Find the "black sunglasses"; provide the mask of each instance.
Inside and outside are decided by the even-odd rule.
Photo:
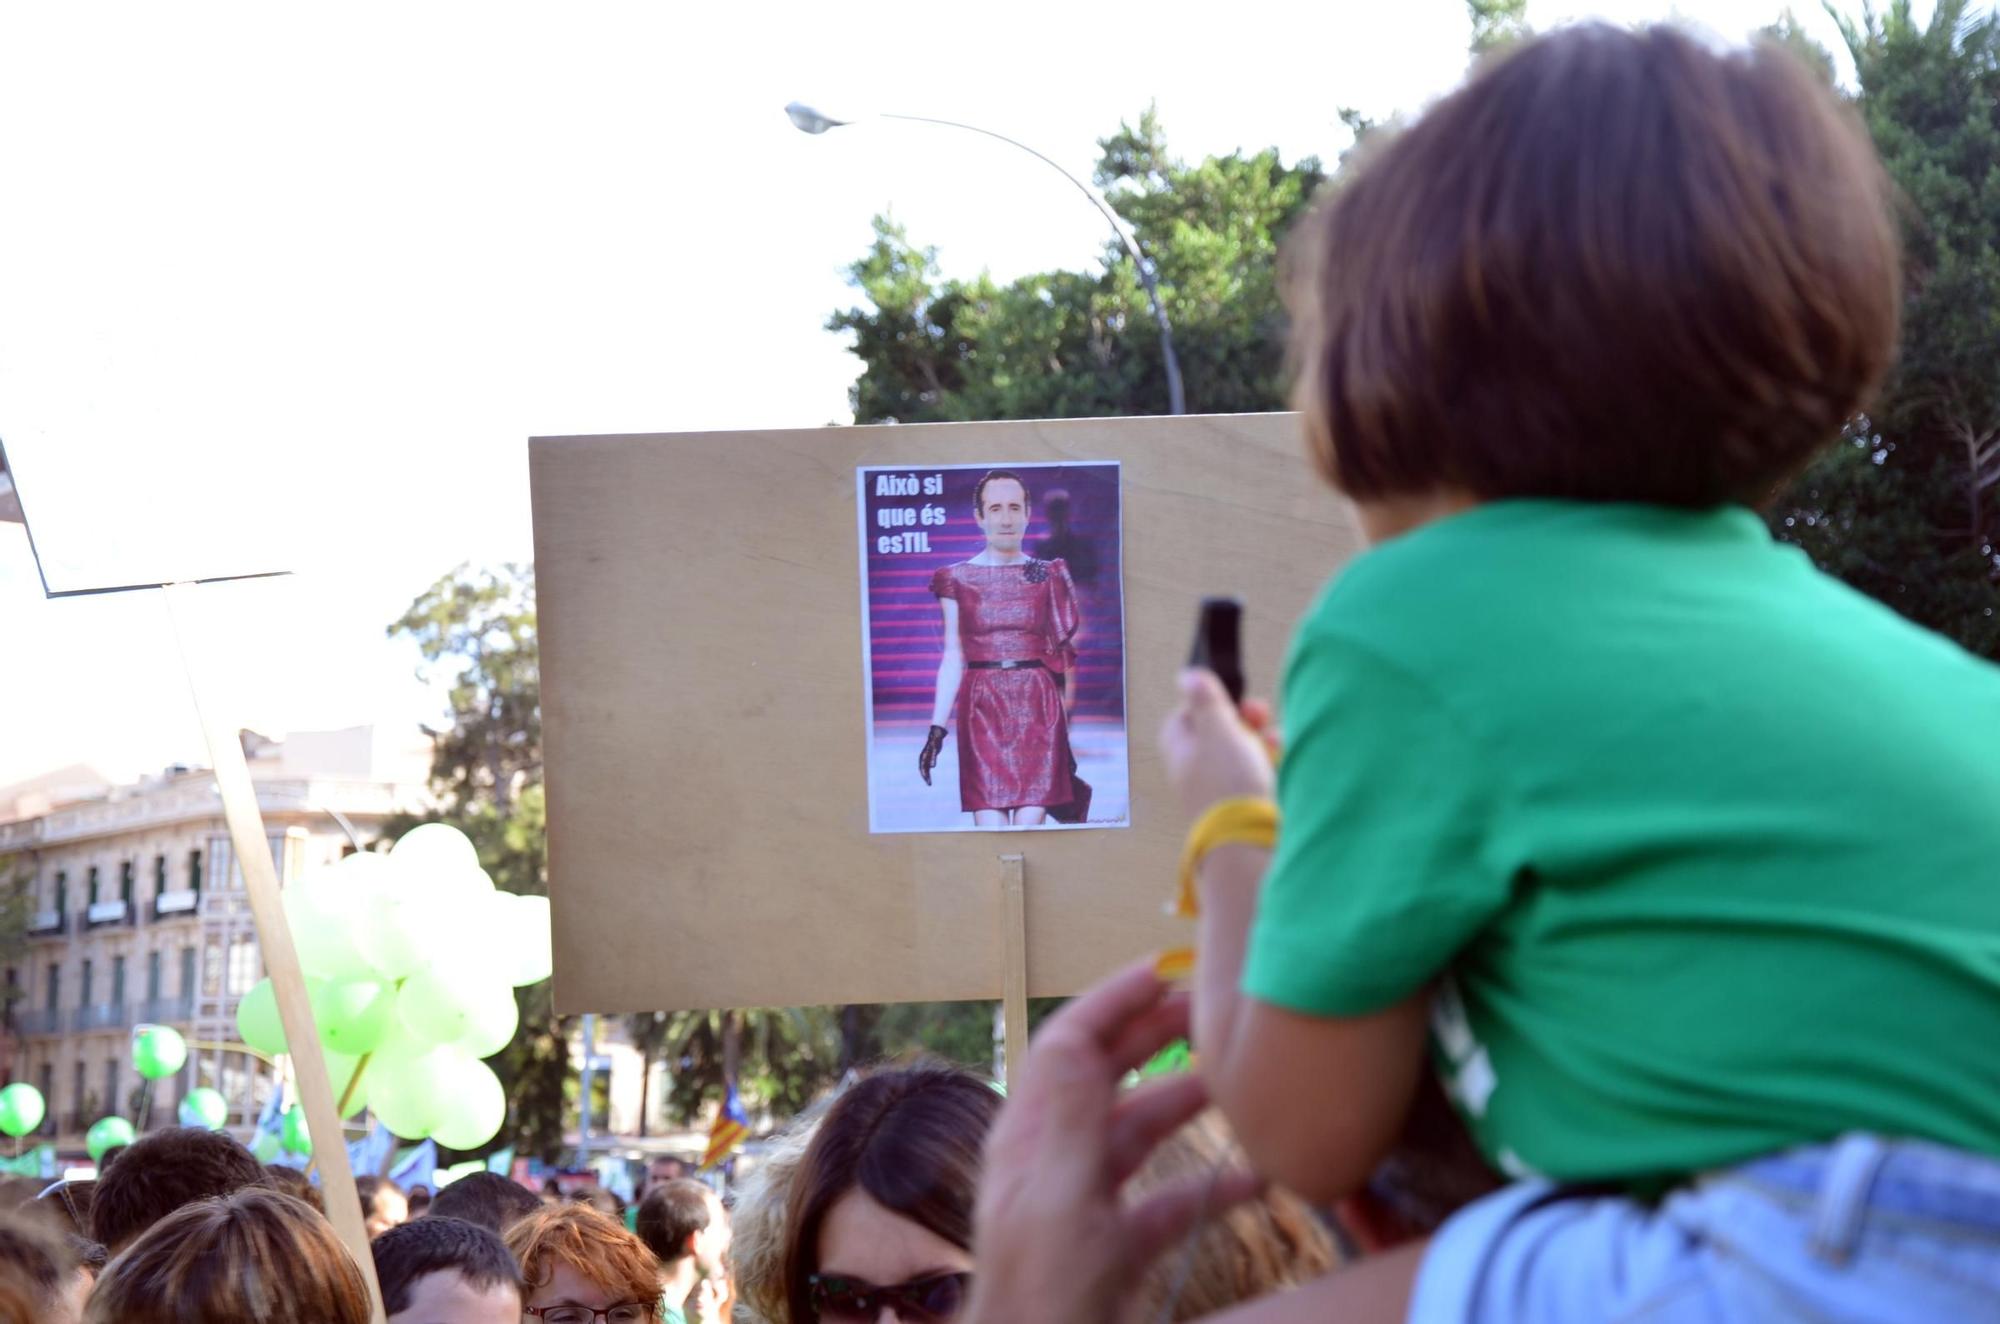
[[[862,1280],[839,1276],[813,1274],[808,1277],[810,1300],[817,1319],[825,1324],[874,1324],[884,1307],[894,1309],[898,1320],[939,1321],[954,1319],[965,1303],[972,1277],[971,1273],[951,1273],[925,1277],[890,1286],[877,1286]]]

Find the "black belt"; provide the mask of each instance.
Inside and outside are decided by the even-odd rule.
[[[981,670],[1007,670],[1040,669],[1044,668],[1044,662],[1038,659],[1018,660],[969,661],[965,664],[968,669]]]

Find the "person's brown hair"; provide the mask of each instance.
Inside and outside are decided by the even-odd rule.
[[[1186,1242],[1169,1248],[1141,1281],[1138,1291],[1140,1319],[1197,1320],[1277,1290],[1302,1284],[1332,1269],[1339,1259],[1330,1233],[1304,1202],[1289,1192],[1276,1188],[1208,1222]],[[1134,1202],[1165,1186],[1213,1179],[1226,1169],[1244,1166],[1247,1161],[1219,1113],[1210,1110],[1180,1129],[1157,1148],[1125,1188],[1125,1199]]]
[[[273,1189],[301,1200],[321,1214],[326,1213],[322,1191],[308,1178],[303,1170],[275,1164],[265,1164],[265,1183]]]
[[[690,1254],[690,1238],[708,1228],[711,1220],[710,1189],[700,1181],[688,1177],[654,1184],[639,1203],[634,1230],[664,1267]]]
[[[1002,1101],[989,1083],[965,1071],[938,1064],[920,1063],[885,1069],[860,1079],[835,1101],[816,1130],[790,1185],[785,1221],[784,1281],[789,1317],[796,1324],[814,1319],[807,1279],[817,1271],[818,1234],[828,1212],[839,1199],[857,1187],[888,1210],[910,1220],[959,1247],[969,1250],[982,1148]]]
[[[188,1205],[155,1225],[106,1268],[88,1302],[85,1324],[186,1324],[190,1321],[228,1320],[245,1324],[368,1324],[371,1304],[362,1271],[344,1249],[326,1219],[297,1198],[259,1187]]]
[[[177,1126],[141,1136],[102,1171],[93,1194],[90,1213],[93,1236],[114,1256],[162,1219],[194,1201],[227,1195],[242,1188],[266,1186],[264,1168],[248,1149],[224,1133]]]
[[[626,1228],[584,1203],[569,1202],[553,1205],[513,1223],[504,1234],[505,1243],[520,1265],[524,1286],[524,1303],[550,1281],[558,1264],[564,1264],[608,1294],[622,1300],[656,1303],[661,1295],[657,1263],[643,1242]]]
[[[1721,51],[1669,26],[1630,30],[1589,23],[1556,31],[1497,58],[1403,132],[1366,148],[1295,237],[1289,253],[1295,395],[1316,464],[1336,488],[1361,501],[1455,490],[1480,498],[1543,497],[1703,506],[1730,501],[1761,503],[1868,401],[1893,359],[1899,297],[1899,254],[1886,178],[1860,123],[1795,55],[1774,44]]]
[[[38,1320],[62,1300],[79,1263],[69,1243],[61,1235],[57,1217],[31,1202],[0,1216],[0,1279],[23,1296],[40,1303],[31,1318]]]

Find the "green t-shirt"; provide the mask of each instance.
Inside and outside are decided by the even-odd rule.
[[[1643,1185],[1859,1128],[2000,1154],[2000,671],[1819,572],[1741,507],[1694,513],[1653,507],[1508,500],[1426,526],[1367,551],[1326,589],[1296,634],[1281,696],[1287,747],[1278,785],[1283,828],[1250,941],[1244,988],[1259,1000],[1312,1015],[1355,1015],[1383,1008],[1446,974],[1433,1013],[1433,1058],[1486,1153],[1506,1171]]]

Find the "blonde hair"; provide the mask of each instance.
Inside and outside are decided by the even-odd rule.
[[[799,1123],[773,1141],[760,1158],[756,1169],[738,1190],[731,1211],[733,1237],[730,1254],[737,1289],[739,1310],[750,1317],[750,1324],[791,1324],[785,1273],[786,1219],[793,1182],[803,1163],[818,1122],[817,1116]]]
[[[1139,1285],[1140,1319],[1157,1320],[1171,1301],[1171,1312],[1163,1318],[1180,1321],[1202,1318],[1238,1303],[1301,1284],[1325,1273],[1340,1260],[1329,1233],[1305,1203],[1287,1191],[1272,1189],[1259,1199],[1240,1206],[1205,1225],[1189,1243],[1169,1248]],[[1209,1181],[1220,1171],[1244,1164],[1244,1155],[1218,1112],[1210,1109],[1162,1144],[1127,1186],[1127,1199],[1135,1201],[1161,1186],[1192,1180]]]
[[[234,1324],[370,1324],[370,1300],[363,1273],[338,1240],[327,1220],[300,1200],[268,1189],[251,1188],[184,1207],[157,1223],[108,1266],[88,1301],[85,1324],[177,1324],[227,1320]]]

